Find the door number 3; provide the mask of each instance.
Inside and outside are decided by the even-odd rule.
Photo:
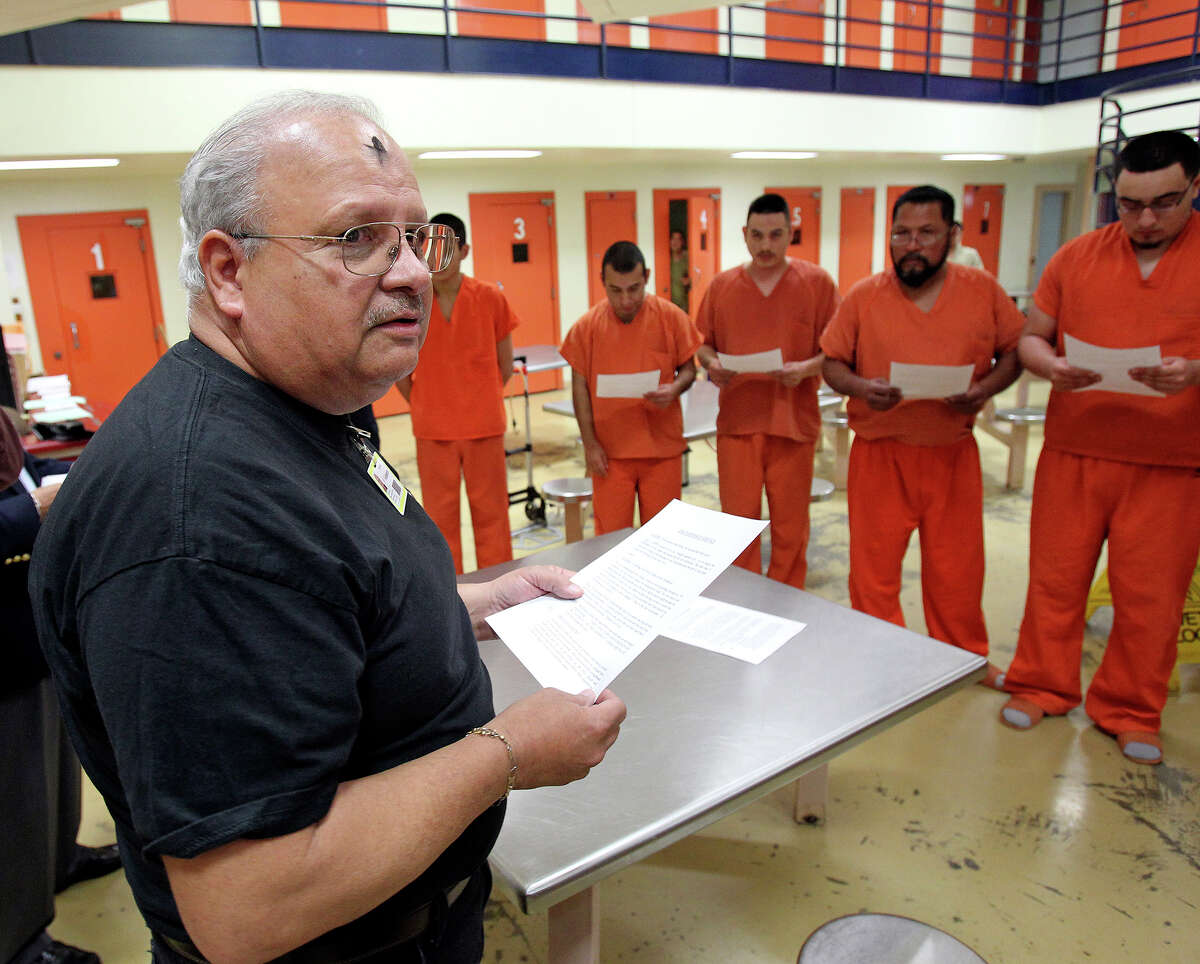
[[[514,230],[514,240],[524,240],[526,237],[526,228],[525,219],[520,217],[513,218]]]

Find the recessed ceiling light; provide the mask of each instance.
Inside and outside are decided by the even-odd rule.
[[[0,171],[12,171],[81,168],[113,167],[119,165],[119,159],[113,158],[92,158],[90,159],[54,159],[7,161],[0,161]]]
[[[537,150],[458,150],[454,151],[429,151],[418,154],[418,159],[521,159],[541,156],[542,152]]]
[[[945,161],[998,161],[1008,159],[1008,155],[993,153],[953,153],[941,155],[941,159]]]
[[[818,153],[805,151],[740,151],[730,154],[733,159],[751,159],[798,160],[815,158]]]

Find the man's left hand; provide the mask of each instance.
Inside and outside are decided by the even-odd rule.
[[[973,383],[965,393],[945,398],[946,404],[958,413],[968,415],[977,414],[985,404],[989,396],[979,388],[978,383]]]
[[[1190,360],[1180,357],[1163,358],[1161,366],[1132,368],[1128,373],[1131,378],[1155,390],[1168,395],[1176,394],[1193,385],[1200,384],[1200,361]]]
[[[781,369],[772,371],[768,374],[785,387],[795,387],[815,373],[812,369],[811,361],[791,361],[785,363]]]
[[[644,394],[643,399],[648,402],[659,408],[665,408],[678,397],[672,384],[666,384]]]
[[[513,570],[484,585],[487,591],[481,606],[471,611],[470,615],[478,638],[496,638],[485,621],[488,616],[542,595],[552,595],[566,600],[581,597],[583,589],[571,582],[574,572],[557,566],[537,565]]]

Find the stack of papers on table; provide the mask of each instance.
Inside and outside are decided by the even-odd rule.
[[[71,394],[71,388],[68,374],[47,376],[35,376],[28,379],[26,391],[39,397],[24,400],[24,408],[38,423],[49,423],[78,420],[91,417],[91,413],[82,407],[87,402],[84,397]]]

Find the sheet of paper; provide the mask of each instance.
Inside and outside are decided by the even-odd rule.
[[[641,372],[617,374],[601,374],[597,376],[597,398],[640,398],[648,392],[655,390],[659,384],[660,372],[656,370]]]
[[[31,394],[38,394],[45,397],[66,395],[70,395],[70,381],[68,375],[35,376],[28,378],[26,385],[26,391]]]
[[[783,366],[782,352],[780,348],[775,348],[767,351],[749,354],[733,354],[717,353],[720,364],[727,369],[739,373],[763,373],[781,370]]]
[[[32,417],[38,422],[45,423],[80,420],[92,417],[91,413],[74,404],[60,407],[48,408],[43,411],[32,413]]]
[[[661,632],[664,636],[694,646],[739,659],[757,665],[804,629],[807,624],[699,596],[683,612],[677,613],[673,623]]]
[[[67,473],[60,473],[58,474],[52,474],[43,476],[40,485],[46,486],[58,483],[62,483],[67,477]]]
[[[57,408],[72,404],[77,405],[83,405],[87,402],[84,396],[64,395],[66,396],[52,396],[48,398],[44,397],[23,401],[23,407],[28,412],[50,408]]]
[[[1162,364],[1160,346],[1151,346],[1129,349],[1112,349],[1089,344],[1065,333],[1064,344],[1066,357],[1071,366],[1096,372],[1102,376],[1102,381],[1077,391],[1100,390],[1122,393],[1163,397],[1163,394],[1129,377],[1128,370],[1137,367],[1154,367]]]
[[[888,382],[901,389],[904,399],[941,399],[965,393],[970,386],[974,365],[951,366],[916,364],[892,362]]]
[[[543,596],[493,615],[486,621],[540,683],[574,693],[589,689],[597,695],[712,582],[763,529],[767,521],[745,519],[673,500],[664,510],[616,546],[578,572],[572,580],[584,589],[584,595],[575,601]]]

